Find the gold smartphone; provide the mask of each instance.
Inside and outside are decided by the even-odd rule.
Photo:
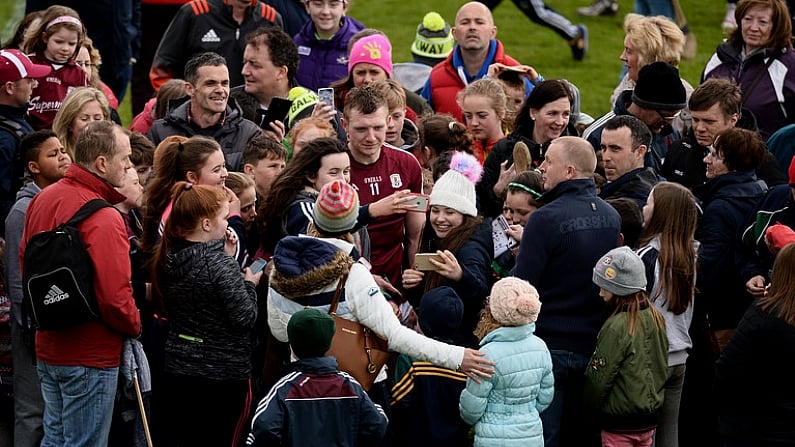
[[[437,254],[433,253],[416,253],[414,260],[415,269],[419,271],[436,271],[436,266],[431,263],[429,259],[433,259],[439,262],[442,262],[442,260]]]

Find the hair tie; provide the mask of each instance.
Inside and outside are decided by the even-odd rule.
[[[178,151],[181,152],[184,150],[184,147],[181,140],[180,142],[179,140],[178,145]]]
[[[510,182],[507,187],[513,187],[521,189],[527,192],[536,198],[540,198],[542,194],[527,186],[523,184],[514,182]]]
[[[56,18],[52,20],[46,25],[45,30],[57,24],[64,23],[71,23],[80,26],[82,30],[82,22],[78,19],[72,16],[66,15],[56,17]]]
[[[186,190],[190,190],[192,188],[193,184],[189,182],[187,182],[184,188]]]
[[[455,127],[456,121],[451,121],[448,123],[448,127],[450,131],[454,131],[455,129]]]

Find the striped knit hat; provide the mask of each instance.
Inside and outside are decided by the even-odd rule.
[[[336,180],[323,186],[313,208],[313,219],[315,227],[321,231],[330,235],[336,235],[350,232],[356,224],[359,210],[359,202],[358,195],[354,188],[343,180]]]

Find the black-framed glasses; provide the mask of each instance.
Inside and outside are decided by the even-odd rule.
[[[665,115],[659,110],[654,110],[657,112],[661,119],[665,121],[670,123],[680,115],[681,111],[677,112],[672,115]]]
[[[90,67],[96,65],[88,61],[75,61],[75,64],[81,67]]]

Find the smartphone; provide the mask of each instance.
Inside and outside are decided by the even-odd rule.
[[[414,212],[427,212],[429,208],[429,196],[424,194],[412,193],[412,200],[406,203],[408,205],[413,205],[413,208],[407,210],[409,211]]]
[[[263,270],[267,265],[268,263],[269,262],[264,259],[260,258],[256,258],[249,267],[250,270],[252,274],[256,274]]]
[[[498,226],[504,231],[508,229],[509,225],[506,218],[502,215],[498,215],[496,219],[497,221]]]
[[[415,269],[421,271],[435,271],[436,267],[430,261],[431,258],[442,263],[442,259],[434,253],[417,253],[414,259]]]
[[[285,122],[288,113],[293,102],[288,99],[277,97],[273,97],[267,110],[259,109],[256,111],[259,116],[259,128],[266,130],[271,130],[270,123],[274,121],[280,121]]]
[[[319,98],[319,101],[327,104],[333,108],[334,106],[334,88],[320,88],[317,93]]]

